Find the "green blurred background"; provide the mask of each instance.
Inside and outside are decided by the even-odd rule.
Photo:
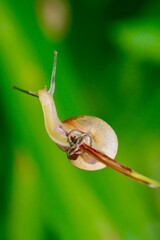
[[[43,88],[45,84],[49,85],[53,61],[53,52],[56,48],[59,52],[57,69],[55,98],[59,115],[62,120],[78,115],[94,115],[103,119],[109,123],[117,133],[119,141],[119,151],[116,159],[143,174],[160,180],[160,14],[160,0],[145,1],[107,0],[78,1],[70,0],[11,0],[1,0],[0,5],[0,81],[1,85],[0,102],[1,109],[0,166],[0,239],[5,240],[101,240],[160,240],[160,190],[151,189],[133,181],[109,169],[93,172],[87,172],[76,168],[70,164],[65,155],[50,139],[45,131],[41,106],[37,99],[12,90],[10,85],[16,85],[25,89],[36,91]]]

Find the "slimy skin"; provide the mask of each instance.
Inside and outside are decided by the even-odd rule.
[[[78,147],[84,152],[75,159],[69,159],[72,164],[77,167],[84,170],[92,171],[99,170],[107,166],[122,174],[127,176],[132,179],[153,188],[160,188],[160,183],[157,181],[144,176],[135,171],[128,167],[114,160],[114,158],[116,155],[118,147],[118,142],[117,137],[114,131],[107,123],[100,119],[96,117],[90,116],[80,116],[74,117],[64,121],[63,123],[59,120],[55,104],[52,96],[46,89],[38,91],[39,99],[43,110],[45,126],[48,134],[53,141],[59,145],[62,150],[67,151],[70,147],[68,140],[68,133],[74,130],[85,133],[91,137],[92,141],[92,146],[90,146],[85,143]]]
[[[39,99],[42,107],[44,117],[45,127],[47,132],[51,139],[61,147],[68,150],[70,146],[69,147],[68,139],[66,135],[73,130],[77,130],[85,133],[92,137],[92,145],[96,150],[101,151],[106,154],[113,159],[116,155],[118,147],[118,142],[117,137],[115,133],[111,127],[105,122],[97,117],[87,116],[82,116],[74,117],[64,121],[63,123],[59,120],[56,108],[52,95],[44,89],[39,91],[38,92]],[[75,166],[79,168],[84,170],[88,170],[92,171],[101,169],[107,166],[98,160],[94,157],[90,156],[88,153],[84,152],[75,160],[70,159],[71,163]]]
[[[54,53],[54,62],[51,80],[50,88],[47,92],[46,88],[40,90],[36,93],[31,91],[27,91],[15,86],[13,88],[20,91],[39,98],[42,108],[44,117],[45,127],[47,132],[50,137],[62,150],[66,152],[70,162],[75,166],[81,169],[91,171],[98,170],[108,166],[114,170],[134,180],[153,188],[160,188],[160,182],[157,181],[144,176],[124,165],[115,160],[114,159],[116,155],[118,147],[118,142],[117,137],[114,131],[107,123],[100,119],[96,117],[90,116],[79,116],[68,119],[63,122],[60,121],[57,112],[53,97],[55,89],[55,76],[56,72],[57,50]],[[70,134],[74,132],[75,135],[70,138]],[[86,140],[89,139],[90,141]]]
[[[49,92],[45,89],[41,90],[39,90],[38,93],[39,99],[42,107],[44,118],[44,119],[46,130],[51,139],[56,143],[60,145],[65,147],[69,147],[69,142],[68,144],[67,138],[63,125],[59,119],[57,113],[56,107],[54,102],[53,97],[50,92]]]

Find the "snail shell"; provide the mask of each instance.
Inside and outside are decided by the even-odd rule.
[[[90,116],[78,116],[66,120],[62,123],[67,131],[76,130],[82,131],[92,137],[92,147],[104,153],[110,157],[115,158],[118,148],[118,140],[116,135],[113,129],[104,121],[96,117]],[[75,160],[70,159],[70,162],[75,166],[81,169],[86,170],[92,171],[94,170],[98,170],[106,167],[106,165],[100,162],[91,156],[87,153],[83,153]]]

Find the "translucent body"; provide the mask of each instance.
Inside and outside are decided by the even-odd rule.
[[[118,172],[150,187],[155,188],[160,188],[160,182],[149,178],[142,175],[130,168],[120,163],[114,159],[116,155],[118,147],[118,142],[117,137],[114,131],[107,123],[100,119],[96,117],[90,116],[82,116],[74,117],[64,121],[63,123],[59,120],[55,104],[53,98],[55,87],[55,75],[56,71],[57,51],[54,51],[54,62],[51,80],[50,88],[47,92],[46,88],[40,90],[36,93],[31,91],[27,91],[18,87],[13,86],[13,88],[28,94],[39,98],[42,108],[44,116],[44,120],[46,129],[50,137],[63,151],[67,152],[67,155],[71,163],[75,166],[81,169],[88,170],[98,170],[103,168],[107,166]]]
[[[64,121],[63,123],[59,120],[54,102],[53,98],[50,93],[45,90],[41,90],[38,92],[40,101],[42,105],[46,129],[50,137],[54,141],[59,145],[61,149],[66,150],[69,148],[69,144],[67,141],[66,133],[68,133],[72,130],[77,130],[85,133],[91,136],[92,142],[92,147],[98,150],[112,158],[114,158],[116,155],[118,147],[118,142],[117,137],[114,131],[107,123],[100,119],[96,117],[90,116],[82,116],[74,117]],[[97,160],[91,156],[87,153],[84,153],[75,160],[70,160],[73,165],[79,168],[86,170],[98,170],[107,166],[105,164]]]

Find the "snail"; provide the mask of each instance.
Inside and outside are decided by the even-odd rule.
[[[38,92],[27,91],[15,86],[13,88],[28,94],[39,98],[42,107],[44,118],[45,125],[47,132],[50,137],[58,146],[62,151],[66,152],[69,160],[73,165],[81,169],[91,171],[98,170],[102,169],[107,166],[139,182],[147,185],[153,188],[160,188],[160,182],[157,181],[144,176],[136,172],[130,168],[118,162],[114,159],[116,155],[118,147],[118,142],[116,134],[112,128],[107,123],[100,119],[96,117],[90,116],[81,116],[73,117],[62,122],[59,119],[57,112],[55,103],[53,99],[55,88],[56,62],[57,64],[57,51],[54,51],[54,61],[51,79],[50,87],[48,91],[46,87]]]

